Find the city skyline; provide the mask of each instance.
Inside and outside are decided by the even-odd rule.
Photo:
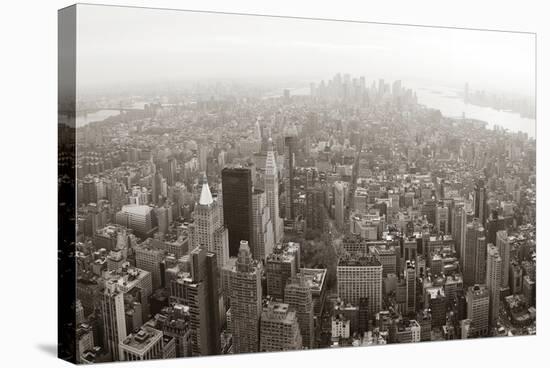
[[[76,291],[63,307],[70,311],[60,324],[60,357],[78,363],[149,360],[250,353],[535,335],[537,326],[536,309],[536,146],[534,105],[528,99],[483,88],[501,76],[504,85],[531,89],[535,82],[530,65],[534,52],[519,34],[495,32],[375,24],[82,5],[65,11],[77,20],[76,91],[60,100],[59,143],[60,220],[75,234],[60,232],[59,258],[70,266],[59,277]],[[406,74],[422,79],[429,75],[457,84],[456,89],[411,84]],[[88,93],[85,81],[120,84],[124,88]],[[220,82],[219,76],[233,73],[254,83]],[[179,85],[180,67],[198,82]],[[295,74],[296,89],[282,78],[289,69]],[[148,78],[159,87],[134,88]],[[517,57],[497,65],[497,59],[514,52]],[[367,73],[362,67],[368,55],[373,56]],[[279,81],[265,81],[257,76],[267,75]],[[439,48],[451,39],[455,46]],[[363,41],[359,29],[369,34]]]

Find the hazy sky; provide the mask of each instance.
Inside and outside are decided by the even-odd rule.
[[[77,79],[79,87],[118,85],[187,79],[193,80],[222,78],[241,79],[281,79],[307,81],[317,81],[339,72],[366,76],[368,81],[380,78],[431,81],[438,83],[461,85],[468,81],[473,89],[481,88],[535,95],[535,36],[531,34],[342,22],[187,12],[149,9],[79,5],[77,13]],[[358,14],[356,18],[368,20],[368,14]]]

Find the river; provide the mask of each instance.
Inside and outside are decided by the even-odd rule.
[[[495,124],[512,132],[522,132],[527,133],[530,138],[535,138],[536,132],[536,120],[523,117],[518,113],[507,111],[501,111],[488,107],[483,107],[464,103],[463,99],[456,94],[462,91],[447,87],[435,86],[415,86],[404,83],[404,85],[413,88],[417,95],[418,103],[428,107],[440,110],[444,116],[453,117],[462,117],[463,113],[466,118],[471,118],[481,120],[488,123],[488,128],[492,128]]]
[[[82,127],[90,123],[95,122],[102,121],[112,116],[116,116],[120,114],[120,110],[99,110],[83,115],[77,115],[76,120],[76,124],[77,128]]]
[[[488,129],[496,125],[514,132],[526,132],[530,138],[535,138],[536,134],[536,120],[522,117],[517,113],[506,111],[501,111],[488,107],[483,107],[464,103],[462,99],[458,95],[460,90],[449,87],[434,86],[426,85],[415,85],[409,82],[405,82],[404,86],[412,89],[416,92],[419,103],[428,107],[440,110],[444,116],[453,117],[463,117],[476,119],[488,122]],[[81,127],[91,122],[101,121],[109,117],[119,115],[119,110],[100,110],[89,114],[76,116],[77,127]],[[300,88],[288,88],[290,91],[290,95],[310,95],[310,87],[302,87]],[[265,95],[264,98],[275,97],[281,96],[283,89],[279,89]],[[133,107],[143,108],[144,102],[134,103]]]

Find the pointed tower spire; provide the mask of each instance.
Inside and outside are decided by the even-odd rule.
[[[277,165],[273,149],[273,144],[272,139],[273,138],[269,137],[268,142],[268,149],[265,170],[266,168],[266,173],[272,175],[277,175]]]
[[[203,173],[203,176],[201,182],[202,182],[201,195],[200,193],[199,204],[202,205],[210,205],[213,203],[213,199],[211,194],[207,180],[206,173]]]

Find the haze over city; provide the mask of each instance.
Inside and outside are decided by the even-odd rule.
[[[259,82],[283,79],[289,81],[307,82],[329,77],[338,72],[366,75],[370,78],[402,79],[431,84],[461,86],[467,82],[479,89],[534,96],[535,56],[535,38],[534,34],[391,25],[254,16],[232,15],[136,8],[89,6],[85,5],[78,14],[78,84],[80,88],[114,86],[207,79],[233,79]]]

